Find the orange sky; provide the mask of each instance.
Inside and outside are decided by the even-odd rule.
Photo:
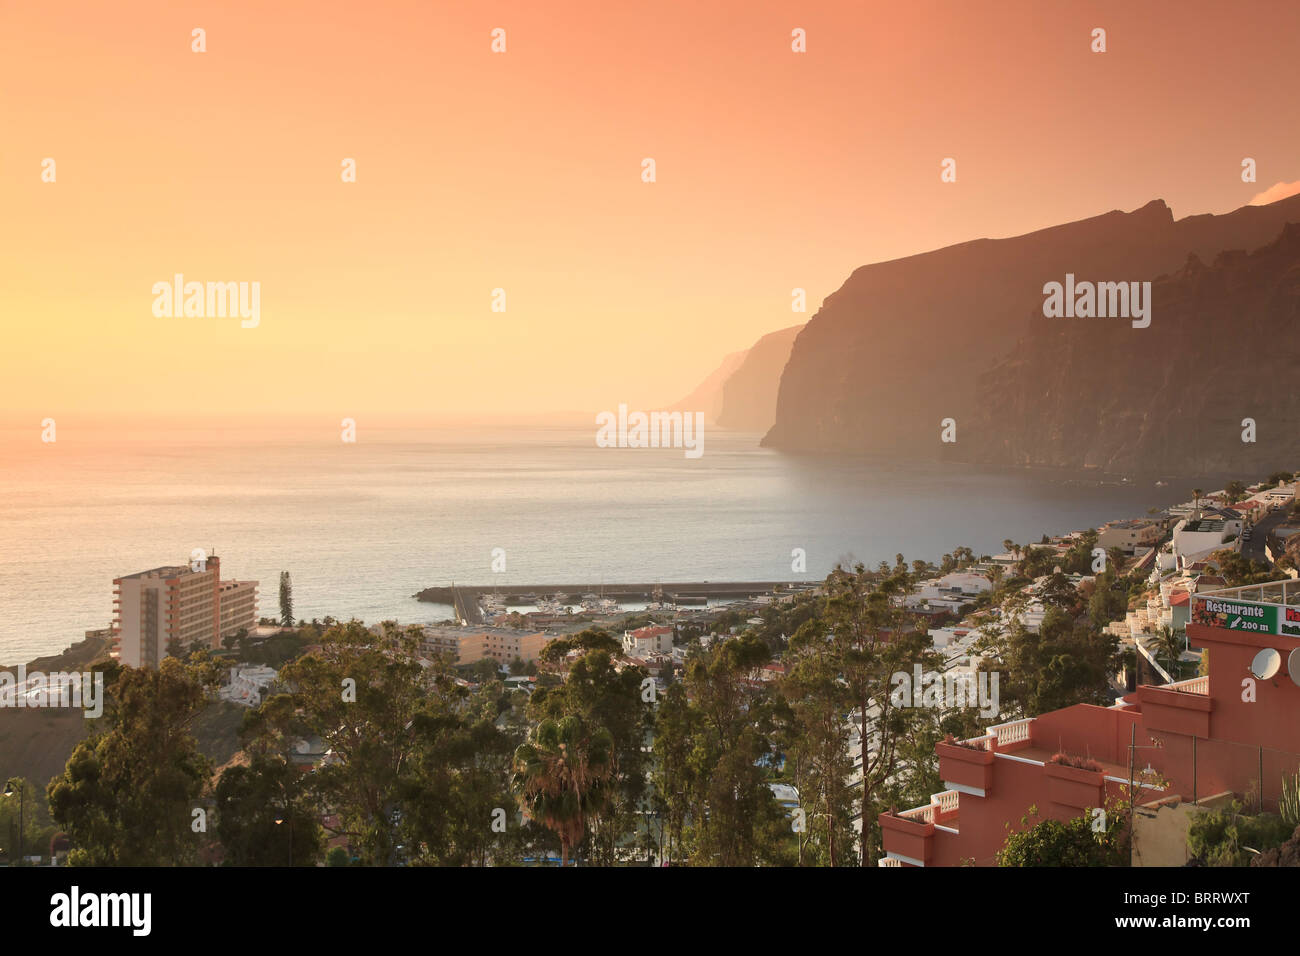
[[[577,2],[78,2],[2,3],[0,10],[0,297],[6,344],[0,355],[0,414],[7,419],[118,417],[206,410],[236,416],[426,415],[647,407],[681,398],[728,353],[806,317],[859,265],[982,236],[1006,236],[1163,197],[1178,215],[1233,209],[1277,183],[1300,180],[1300,134],[1294,90],[1300,5],[1285,3],[999,3]],[[178,271],[190,279],[261,282],[261,325],[242,330],[237,319],[155,318],[151,286]],[[791,315],[790,289],[808,289],[809,314]],[[940,159],[957,158],[958,183],[939,182]],[[1108,29],[1108,53],[1089,52],[1092,27]],[[1240,182],[1242,157],[1259,161],[1259,183]],[[490,29],[507,29],[507,53],[490,52]],[[657,160],[658,183],[640,182],[641,158]],[[358,183],[340,182],[342,158],[357,159]],[[207,53],[191,53],[191,28],[207,29]],[[808,53],[790,52],[792,28],[807,30]],[[42,158],[57,160],[57,183],[40,182]],[[507,290],[507,313],[489,311],[494,287]]]

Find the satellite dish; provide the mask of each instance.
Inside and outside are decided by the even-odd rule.
[[[1277,674],[1281,667],[1282,659],[1279,652],[1269,647],[1258,652],[1250,666],[1250,671],[1257,678],[1262,680],[1271,678]]]
[[[1289,674],[1293,682],[1300,686],[1300,646],[1290,652],[1287,665]]]

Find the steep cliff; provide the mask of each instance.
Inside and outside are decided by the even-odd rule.
[[[723,407],[723,388],[727,381],[745,359],[748,351],[742,350],[728,354],[714,371],[707,376],[688,396],[668,407],[668,411],[703,412],[706,422],[711,424],[716,423]]]
[[[958,435],[977,461],[1098,469],[1118,473],[1225,474],[1254,475],[1300,463],[1300,392],[1294,387],[1300,366],[1300,225],[1291,224],[1272,243],[1253,252],[1222,252],[1208,265],[1192,255],[1181,270],[1152,284],[1152,323],[1145,329],[1115,318],[1045,318],[1040,311],[1021,320],[1022,337],[1009,354],[979,378],[967,435]],[[1242,442],[1244,419],[1253,419],[1256,442]]]
[[[782,373],[789,359],[794,342],[803,325],[798,325],[765,335],[748,351],[740,365],[727,379],[723,387],[722,410],[717,423],[728,429],[763,432],[770,428],[776,417],[777,395]]]
[[[1016,459],[1017,443],[1004,436],[959,427],[974,414],[979,376],[1008,355],[1034,315],[1042,318],[1044,283],[1064,280],[1067,273],[1092,281],[1150,281],[1181,269],[1190,254],[1208,262],[1227,249],[1255,249],[1275,239],[1286,222],[1300,221],[1300,196],[1264,206],[1245,207],[1224,215],[1198,215],[1175,221],[1168,206],[1158,199],[1131,213],[1117,211],[1013,238],[977,240],[914,256],[859,268],[822,306],[798,336],[780,382],[775,421],[763,444],[795,451],[877,453],[907,458]],[[1020,427],[1030,432],[1050,424],[1037,408],[1024,408]],[[940,443],[940,422],[947,417],[959,421],[957,444]],[[1152,329],[1162,322],[1160,299]],[[1136,382],[1130,395],[1138,405]],[[975,447],[988,442],[994,450]]]
[[[685,398],[668,407],[670,411],[702,411],[707,422],[734,430],[764,432],[773,425],[780,377],[789,357],[795,337],[803,326],[799,325],[762,336],[751,348],[727,355],[719,366]]]

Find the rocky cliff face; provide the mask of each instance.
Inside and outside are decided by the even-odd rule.
[[[770,428],[776,419],[777,395],[782,373],[789,359],[794,342],[803,325],[797,325],[763,336],[748,352],[739,367],[727,378],[722,390],[722,410],[717,424],[729,429],[764,432]]]
[[[703,412],[706,423],[715,424],[723,408],[723,388],[727,381],[745,359],[747,351],[742,350],[728,354],[714,371],[707,377],[686,397],[668,408],[669,411],[695,412]]]
[[[780,382],[775,422],[763,444],[792,451],[877,453],[907,458],[949,458],[1047,463],[1058,456],[1038,453],[1025,439],[984,430],[996,424],[990,417],[974,422],[980,375],[1006,360],[1035,317],[1043,321],[1044,283],[1064,281],[1067,272],[1089,281],[1150,281],[1182,269],[1190,254],[1207,263],[1227,249],[1255,249],[1276,239],[1285,223],[1300,220],[1300,196],[1266,206],[1246,207],[1222,216],[1193,216],[1176,222],[1165,202],[1157,200],[1131,213],[1115,212],[1009,239],[978,240],[911,257],[860,268],[830,297],[798,336]],[[1022,436],[1058,429],[1063,435],[1073,434],[1062,407],[1052,411],[1027,405],[1017,410]],[[1141,381],[1126,384],[1127,408],[1112,424],[1134,448],[1151,448],[1131,433],[1146,413]],[[1137,455],[1097,453],[1088,461],[1151,465],[1142,452]],[[947,417],[958,421],[957,444],[940,443],[940,422]],[[1195,375],[1187,376],[1186,389],[1214,388]],[[1166,309],[1157,297],[1154,330]],[[1122,323],[1135,337],[1144,333],[1112,318],[1117,334]],[[1213,333],[1231,341],[1232,333],[1226,326]],[[1149,355],[1153,369],[1167,360]],[[1187,400],[1167,392],[1161,400]],[[1177,460],[1173,450],[1160,461]]]
[[[1181,270],[1152,284],[1152,324],[1142,330],[1121,319],[1025,317],[1017,345],[979,379],[967,436],[976,461],[1098,469],[1115,473],[1226,474],[1251,475],[1300,464],[1300,392],[1294,387],[1300,368],[1300,225],[1291,224],[1272,243],[1253,252],[1222,252],[1208,265],[1192,255]],[[1244,419],[1254,420],[1256,442],[1243,442]]]
[[[788,360],[795,337],[804,326],[791,327],[763,336],[749,349],[729,354],[718,367],[685,398],[668,407],[670,411],[703,412],[708,423],[735,430],[766,432],[774,423],[778,388],[782,372]]]

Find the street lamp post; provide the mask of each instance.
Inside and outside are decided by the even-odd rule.
[[[289,825],[288,831],[289,833],[289,859],[288,864],[291,869],[292,865],[293,821],[291,814],[288,814],[284,817],[278,817],[275,821],[277,825],[281,825],[287,818]]]
[[[18,788],[20,807],[19,834],[19,864],[21,865],[25,853],[24,846],[24,821],[25,787]],[[11,797],[15,790],[12,782],[7,782],[4,792],[5,797]]]

